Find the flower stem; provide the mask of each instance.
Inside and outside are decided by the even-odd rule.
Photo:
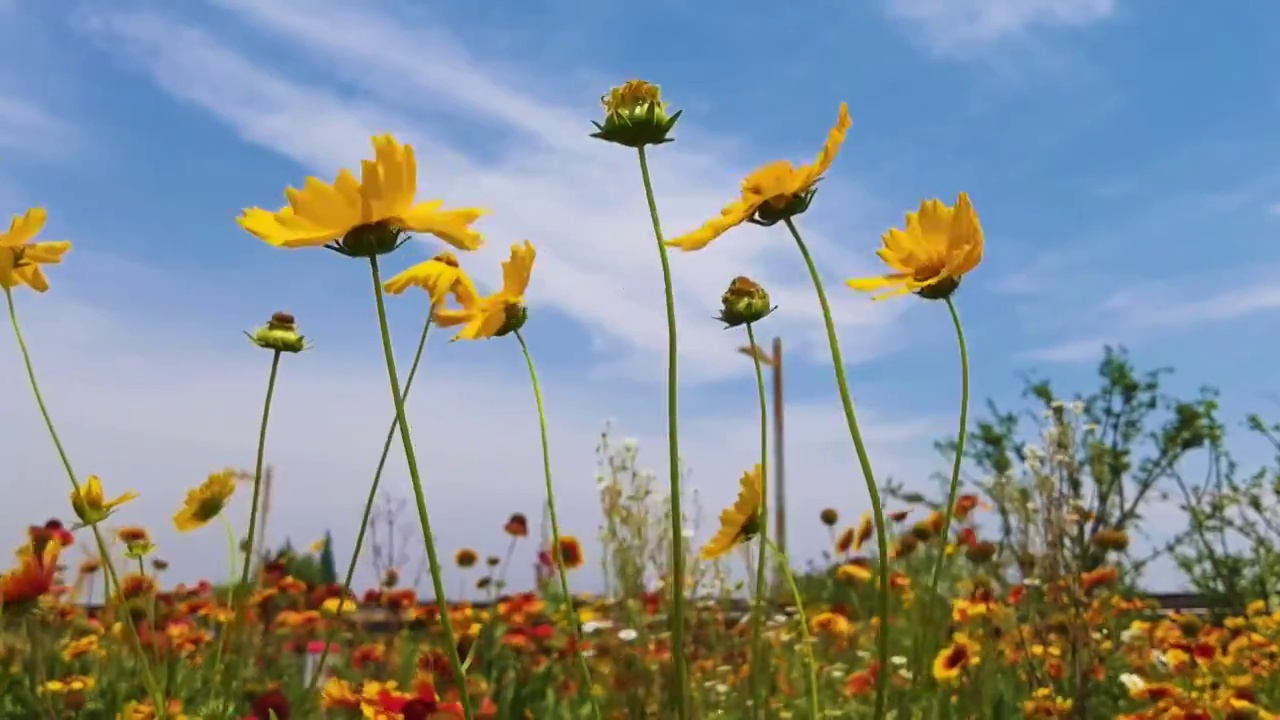
[[[755,593],[752,626],[752,663],[751,668],[753,707],[753,717],[764,718],[765,690],[761,675],[764,666],[763,623],[765,611],[766,581],[766,554],[768,538],[768,421],[766,393],[761,360],[753,351],[753,358],[759,402],[760,422],[760,485],[761,491],[759,521],[758,521],[760,545],[756,571]],[[749,347],[756,348],[754,331],[751,323],[745,323]]]
[[[344,596],[350,593],[356,567],[367,532],[380,482],[394,437],[399,426],[398,416],[391,421],[365,504],[351,559],[343,582]],[[429,312],[421,333],[415,353],[404,387],[404,399],[407,399],[418,370],[432,322],[432,316]],[[325,644],[315,667],[323,668],[328,656],[339,626],[337,622],[345,608],[345,604],[340,604],[333,622],[326,633]],[[310,679],[305,696],[309,697],[314,691],[321,673],[316,671]]]
[[[560,543],[560,534],[554,493],[546,418],[540,386],[534,363],[526,342],[522,334],[518,330],[514,333],[519,344],[528,368],[538,414],[547,505],[552,534],[553,547],[558,550]],[[576,653],[585,685],[585,690],[590,699],[594,717],[598,720],[602,720],[603,716],[594,692],[590,669],[583,653],[582,635],[574,602],[569,590],[567,571],[563,562],[557,562],[558,574],[562,593],[572,617],[570,623],[575,641]]]
[[[409,427],[405,416],[404,399],[399,383],[386,313],[381,279],[376,256],[369,256],[371,273],[382,342],[390,387],[396,412],[396,418],[412,486],[429,564],[445,642],[448,646],[448,657],[457,683],[464,712],[464,720],[473,720],[472,704],[453,629],[447,597],[444,588],[440,565],[428,515],[423,487]]]
[[[878,600],[878,650],[879,674],[876,690],[874,718],[885,719],[889,673],[889,620],[891,596],[887,531],[881,498],[867,451],[859,428],[844,369],[844,364],[828,300],[817,268],[807,247],[791,218],[786,218],[785,224],[792,235],[808,269],[822,310],[836,380],[848,429],[860,464],[871,504],[878,548],[878,573],[879,577]]]
[[[946,302],[957,338],[961,370],[961,402],[958,431],[945,515],[940,536],[944,547],[938,553],[933,566],[929,588],[925,601],[926,618],[924,625],[931,621],[934,604],[947,555],[945,551],[949,539],[954,510],[957,502],[960,486],[960,475],[967,435],[967,427],[970,390],[970,376],[967,346],[960,317],[952,298],[948,297]],[[913,677],[918,677],[920,673],[921,653],[923,649],[922,638],[918,638]]]
[[[684,650],[684,609],[685,557],[682,521],[678,432],[678,351],[674,293],[669,259],[662,232],[645,150],[643,146],[638,148],[639,161],[647,202],[659,253],[663,277],[668,331],[668,365],[667,390],[670,502],[672,530],[672,645],[676,676],[677,717],[681,720],[688,718],[686,691],[688,687],[687,659]]]
[[[18,320],[11,287],[4,290],[10,320],[24,364],[30,387],[60,460],[75,492],[79,495],[81,487],[49,413],[36,377],[33,363]],[[145,686],[152,696],[160,720],[167,714],[167,708],[163,703],[164,694],[156,683],[148,659],[144,653],[139,632],[127,607],[124,614],[141,662]],[[112,585],[118,594],[120,588],[119,579],[110,556],[107,551],[107,546],[97,523],[88,523],[94,537],[105,571],[108,598]]]
[[[239,644],[243,642],[245,630],[244,618],[252,566],[252,556],[256,533],[264,467],[265,447],[271,407],[275,389],[282,352],[277,350],[272,353],[272,360],[261,418],[256,455],[254,479],[247,537],[245,543],[243,565],[238,583],[232,587],[232,595],[234,602],[233,628],[231,637]],[[228,698],[232,698],[243,677],[244,663],[237,663],[233,681],[228,688]]]
[[[791,590],[801,627],[801,635],[808,663],[811,712],[810,718],[822,718],[820,709],[819,690],[817,664],[813,648],[813,640],[810,633],[808,619],[804,607],[804,599],[796,582],[787,556],[771,541],[761,538],[762,546],[767,545],[778,557],[780,561],[780,566]]]

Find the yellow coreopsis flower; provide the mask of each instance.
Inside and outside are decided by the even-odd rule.
[[[417,264],[394,276],[384,283],[384,292],[398,296],[410,287],[419,287],[427,292],[433,305],[444,300],[450,292],[460,297],[459,302],[465,304],[468,298],[475,299],[474,287],[470,279],[460,267],[456,256],[448,252],[443,252],[428,260]]]
[[[128,491],[112,500],[107,500],[99,477],[91,474],[78,489],[72,491],[70,495],[71,504],[75,513],[86,526],[98,523],[106,519],[117,507],[138,497],[136,492]]]
[[[796,166],[785,160],[776,161],[763,166],[749,174],[742,182],[740,198],[722,209],[719,217],[709,221],[696,230],[668,241],[666,245],[686,251],[700,250],[732,228],[749,221],[764,225],[770,225],[806,211],[816,189],[816,184],[831,165],[846,138],[851,122],[846,103],[841,103],[836,124],[830,131],[822,149],[813,163]]]
[[[182,508],[174,515],[174,522],[178,532],[187,532],[200,528],[218,516],[234,493],[236,472],[230,468],[210,475],[202,484],[188,492]]]
[[[873,299],[880,299],[914,292],[928,299],[946,299],[956,290],[962,277],[978,265],[983,257],[983,233],[978,216],[966,193],[960,193],[955,206],[948,206],[938,199],[924,200],[918,211],[906,214],[905,229],[892,228],[882,236],[882,248],[876,253],[893,271],[880,277],[847,280],[848,286],[857,291],[879,292]]]
[[[462,329],[453,339],[476,340],[502,336],[519,329],[525,321],[524,293],[527,289],[536,255],[536,250],[529,240],[512,246],[510,259],[502,263],[503,281],[501,289],[492,295],[478,297],[470,281],[462,274],[454,289],[454,296],[462,307],[458,309],[437,309],[434,314],[436,324],[443,327],[463,325]]]
[[[247,231],[274,246],[292,248],[327,246],[349,255],[371,256],[388,252],[399,245],[401,231],[431,234],[461,250],[474,250],[484,245],[481,235],[470,227],[485,211],[473,208],[442,210],[443,200],[416,202],[417,168],[413,147],[399,144],[390,133],[372,137],[376,159],[362,161],[360,180],[346,169],[340,170],[334,182],[328,183],[309,176],[301,189],[286,188],[288,205],[275,212],[256,207],[243,210],[238,222]]]
[[[762,502],[762,467],[758,464],[754,468],[743,475],[740,481],[740,490],[734,505],[722,511],[720,518],[720,528],[701,550],[700,554],[703,559],[713,559],[724,555],[739,544],[748,540],[759,531],[760,513]]]
[[[40,266],[46,264],[59,264],[64,254],[72,248],[70,241],[31,242],[43,228],[47,219],[47,212],[42,208],[31,208],[21,216],[14,216],[8,231],[0,235],[0,287],[9,289],[23,283],[40,293],[49,290],[48,280]]]

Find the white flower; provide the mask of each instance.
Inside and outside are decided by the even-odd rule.
[[[631,628],[624,628],[617,633],[618,639],[626,642],[630,642],[634,640],[638,637],[637,631]]]
[[[1122,673],[1119,677],[1119,682],[1127,688],[1131,692],[1136,692],[1142,690],[1146,685],[1145,681],[1138,675],[1131,673]]]
[[[594,620],[583,623],[582,628],[583,633],[590,634],[600,630],[612,627],[612,622],[605,620],[598,621]]]

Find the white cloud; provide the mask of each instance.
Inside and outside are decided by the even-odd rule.
[[[529,236],[540,245],[539,268],[531,295],[533,304],[553,307],[590,329],[602,368],[661,381],[665,339],[659,270],[634,154],[586,138],[595,110],[562,106],[523,93],[520,77],[493,78],[450,42],[422,42],[439,30],[401,27],[385,18],[326,2],[313,3],[312,12],[278,12],[262,5],[225,0],[221,3],[275,38],[325,59],[343,57],[329,84],[310,86],[288,80],[259,61],[243,56],[208,33],[153,14],[85,15],[80,24],[107,49],[125,55],[171,94],[216,116],[247,140],[284,155],[325,176],[365,156],[368,134],[389,129],[420,145],[425,192],[441,194],[455,204],[481,204],[497,210],[483,224],[491,242],[472,264],[482,280],[493,279],[509,242]],[[803,355],[826,359],[825,341],[816,301],[784,229],[742,228],[709,251],[672,257],[682,328],[707,327],[728,279],[743,273],[765,283],[781,307],[771,322],[785,324],[789,344]],[[839,278],[871,270],[870,255],[852,255],[822,238],[822,218],[840,211],[845,235],[874,237],[847,229],[851,221],[871,226],[864,209],[870,205],[863,192],[833,176],[813,212],[818,222],[806,222],[811,244],[823,267],[840,269],[826,278],[841,328],[860,336],[851,361],[895,349],[888,328],[905,306],[873,304],[838,288]],[[651,152],[664,228],[669,236],[696,226],[733,197],[742,168],[686,150],[678,143]],[[728,362],[734,339],[710,330],[681,335],[682,368],[689,382],[744,374],[743,363]],[[493,132],[478,141],[487,157],[447,141],[443,115],[467,113]],[[811,127],[816,146],[830,120],[821,119]],[[599,91],[574,90],[582,98],[594,98]],[[275,198],[246,198],[246,202],[273,202]]]
[[[943,56],[964,56],[998,41],[1024,34],[1037,26],[1083,26],[1107,19],[1115,12],[1116,0],[888,0],[888,12],[892,16],[917,26],[932,51]]]
[[[1280,290],[1269,279],[1210,293],[1198,292],[1194,300],[1181,300],[1174,291],[1152,288],[1136,291],[1125,291],[1114,294],[1102,305],[1105,311],[1117,314],[1121,322],[1138,329],[1183,328],[1201,324],[1233,320],[1257,313],[1280,308]]]
[[[1018,357],[1022,359],[1048,362],[1053,363],[1073,363],[1093,361],[1101,357],[1105,346],[1118,344],[1113,338],[1103,337],[1096,337],[1080,340],[1075,340],[1031,350],[1019,353]]]

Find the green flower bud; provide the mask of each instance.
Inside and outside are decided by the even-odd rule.
[[[609,94],[602,97],[601,102],[607,113],[603,124],[592,121],[597,130],[591,137],[635,148],[665,143],[674,140],[667,136],[683,111],[678,111],[668,117],[665,103],[660,99],[660,87],[641,80],[631,80],[619,87],[612,88]]]
[[[764,288],[746,277],[740,276],[731,281],[729,288],[722,294],[722,310],[718,319],[726,324],[726,327],[734,327],[749,323],[757,322],[770,314],[775,308],[770,306],[770,298]]]
[[[276,312],[271,318],[266,325],[247,335],[254,344],[262,348],[277,352],[298,353],[309,347],[302,335],[298,334],[294,317],[288,313]]]
[[[400,228],[389,221],[384,220],[355,227],[348,231],[340,241],[325,246],[347,257],[370,258],[391,253],[407,241],[408,237]]]
[[[526,308],[523,304],[515,303],[509,303],[504,308],[505,316],[504,323],[494,335],[494,337],[502,337],[517,331],[523,327],[528,318],[528,313]]]

